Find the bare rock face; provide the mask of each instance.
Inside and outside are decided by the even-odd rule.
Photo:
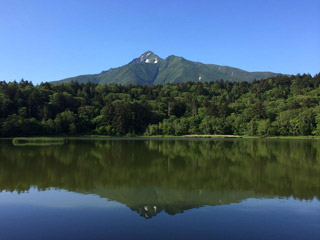
[[[152,51],[148,51],[144,53],[138,58],[137,58],[130,62],[131,63],[139,64],[140,63],[145,63],[156,64],[160,62],[160,60],[162,60],[159,56],[155,55]]]

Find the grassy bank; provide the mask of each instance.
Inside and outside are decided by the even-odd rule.
[[[236,135],[205,135],[197,134],[193,134],[191,135],[184,135],[181,137],[192,138],[242,138],[242,136]]]
[[[320,138],[320,136],[269,136],[271,137],[267,137],[265,138],[274,139],[312,139],[319,140]]]
[[[170,135],[159,135],[147,136],[143,135],[129,136],[119,136],[97,135],[89,135],[79,136],[69,137],[67,138],[74,139],[297,139],[295,140],[303,139],[307,139],[320,140],[320,136],[259,136],[237,135],[201,135],[195,134],[197,135],[184,135],[180,136]]]
[[[122,139],[140,140],[147,139],[158,139],[156,140],[165,139],[179,140],[188,139],[283,139],[301,140],[305,139],[314,140],[319,140],[320,136],[263,136],[265,137],[257,136],[250,136],[242,135],[244,136],[236,135],[201,135],[195,134],[197,135],[185,135],[181,136],[167,135],[162,135],[146,136],[142,135],[132,136],[119,136],[97,135],[70,136],[66,137],[22,137],[12,138],[12,144],[21,146],[24,145],[61,145],[65,143],[67,139],[74,140],[92,140],[107,139],[111,139],[115,140]]]
[[[15,145],[20,145],[18,146],[27,145],[61,145],[65,143],[65,138],[57,137],[18,137],[12,139],[12,143]]]

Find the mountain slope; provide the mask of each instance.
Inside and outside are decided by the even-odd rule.
[[[102,84],[109,84],[113,83],[126,85],[129,84],[136,84],[147,85],[154,84],[177,83],[190,81],[197,82],[195,81],[207,82],[220,80],[220,79],[232,81],[251,81],[255,79],[262,79],[279,75],[278,73],[266,72],[249,72],[236,68],[211,64],[205,64],[198,62],[194,62],[172,55],[164,59],[161,58],[152,52],[148,51],[124,66],[104,71],[99,74],[83,75],[52,82],[55,83],[62,83],[76,81],[81,83],[88,82],[92,82]]]

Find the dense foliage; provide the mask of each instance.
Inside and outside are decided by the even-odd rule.
[[[106,135],[133,135],[137,134],[154,135],[214,134],[267,135],[320,135],[320,74],[313,76],[305,74],[293,76],[282,76],[251,82],[234,82],[222,81],[206,83],[194,83],[190,82],[178,84],[154,85],[143,86],[139,85],[100,85],[92,83],[80,84],[76,82],[54,85],[49,83],[45,83],[35,86],[30,82],[22,80],[18,82],[0,82],[0,133],[2,137],[22,136],[55,135],[97,134]]]

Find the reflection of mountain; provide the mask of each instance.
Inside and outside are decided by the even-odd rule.
[[[320,141],[242,140],[210,140],[172,140],[158,141],[154,140],[132,141],[98,140],[100,141],[71,141],[61,146],[32,146],[16,147],[12,145],[10,141],[0,141],[0,190],[16,191],[26,191],[32,186],[42,189],[53,187],[78,192],[94,193],[111,200],[117,201],[125,204],[132,209],[144,215],[147,207],[148,216],[152,216],[151,208],[155,214],[162,210],[170,214],[181,212],[186,209],[208,205],[217,205],[221,199],[225,199],[223,203],[238,202],[249,197],[256,197],[260,195],[287,197],[291,196],[302,199],[320,198]],[[235,199],[229,197],[235,193]]]
[[[157,187],[137,188],[129,188],[126,187],[122,188],[106,189],[102,188],[94,189],[86,193],[93,193],[98,195],[103,198],[124,204],[132,210],[137,212],[143,217],[150,218],[163,211],[171,215],[182,213],[186,210],[206,206],[210,206],[225,205],[233,203],[238,203],[248,198],[255,198],[262,197],[252,192],[235,191],[229,192],[214,192],[199,190],[193,190],[193,191],[162,188]]]

